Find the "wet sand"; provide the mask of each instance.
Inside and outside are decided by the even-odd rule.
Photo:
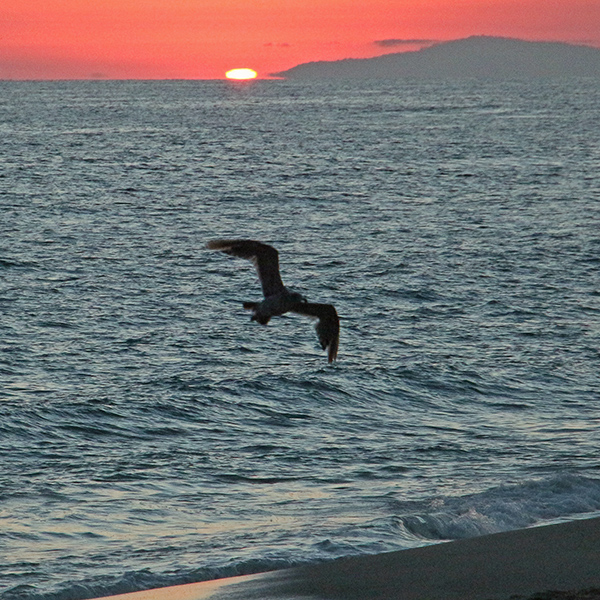
[[[325,563],[267,573],[113,596],[112,600],[407,600],[600,600],[600,517],[485,536],[378,555],[347,558]]]

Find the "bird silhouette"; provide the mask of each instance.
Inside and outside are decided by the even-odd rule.
[[[319,341],[323,349],[328,351],[328,362],[333,362],[337,356],[339,341],[339,318],[335,308],[332,304],[310,303],[299,293],[288,290],[283,284],[279,269],[279,260],[278,251],[273,247],[258,241],[244,239],[238,240],[226,239],[207,242],[207,248],[252,261],[255,265],[262,288],[264,299],[259,302],[243,302],[244,308],[252,311],[251,320],[266,325],[273,316],[279,316],[288,312],[292,312],[318,319],[316,329]]]

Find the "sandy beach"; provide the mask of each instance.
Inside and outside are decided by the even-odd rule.
[[[379,555],[355,557],[293,569],[114,596],[111,600],[284,600],[517,600],[592,600],[600,598],[600,518],[593,518],[496,534]]]

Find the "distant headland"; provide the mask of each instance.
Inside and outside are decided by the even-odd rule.
[[[439,78],[487,78],[491,79],[564,77],[569,76],[600,77],[600,49],[588,46],[557,42],[534,42],[511,38],[483,36],[473,36],[468,38],[439,43],[417,51],[388,54],[374,58],[311,62],[298,65],[288,70],[272,74],[271,76],[294,80],[335,79],[387,79],[410,78],[426,79]]]

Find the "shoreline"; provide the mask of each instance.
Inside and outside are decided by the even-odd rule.
[[[557,524],[540,526],[381,554],[338,559],[330,562],[258,574],[176,586],[101,598],[96,600],[295,600],[510,600],[547,600],[594,599],[600,596],[586,590],[600,589],[600,516]],[[559,592],[552,595],[543,594],[550,591]]]

